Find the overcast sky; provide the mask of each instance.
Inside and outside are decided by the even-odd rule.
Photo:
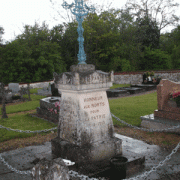
[[[53,9],[52,3],[48,0],[3,0],[0,4],[0,24],[4,29],[5,35],[4,33],[3,38],[4,42],[13,40],[17,35],[22,33],[24,24],[25,25],[34,25],[35,21],[37,21],[40,25],[44,20],[49,25],[49,29],[56,25],[61,23],[66,20],[64,20],[57,15],[56,10]],[[127,0],[89,0],[89,3],[87,0],[87,4],[92,3],[94,3],[100,5],[104,4],[105,7],[108,6],[116,8],[121,8],[125,5],[126,1]],[[66,17],[67,14],[67,10],[63,9],[64,8],[60,5],[63,3],[63,0],[52,0],[52,2],[56,2],[57,3],[54,7],[60,11],[62,15]],[[66,2],[70,4],[71,3],[75,1],[73,0],[66,0]],[[54,16],[56,19],[58,20],[54,20]],[[176,0],[177,2],[180,0]]]

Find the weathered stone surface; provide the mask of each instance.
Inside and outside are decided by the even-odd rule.
[[[12,93],[15,94],[15,93],[19,93],[19,89],[20,91],[19,87],[19,83],[9,83],[8,86],[9,90],[12,90]]]
[[[36,94],[41,95],[51,95],[51,91],[50,88],[44,87],[42,88],[44,89],[38,89],[38,93]],[[48,87],[49,87],[49,86],[48,85]]]
[[[96,92],[82,93],[84,92],[78,93],[67,93],[63,92],[63,95],[61,100],[61,104],[60,119],[61,123],[59,129],[61,129],[60,134],[60,138],[67,139],[72,143],[74,143],[78,145],[82,145],[84,143],[89,143],[93,142],[102,141],[113,136],[112,131],[113,133],[113,125],[109,109],[109,104],[107,98],[106,91],[98,91],[100,92],[94,91]]]
[[[168,102],[170,97],[170,93],[173,93],[175,91],[180,91],[180,83],[175,82],[164,79],[163,79],[157,87],[157,93],[158,107],[158,111],[154,111],[154,116],[156,117],[160,117],[169,119],[180,120],[180,111],[178,107],[171,107],[169,103]]]
[[[80,64],[76,65],[72,65],[70,68],[70,71],[73,72],[84,72],[91,71],[95,71],[95,66],[91,64]]]
[[[115,77],[114,82],[117,84],[141,84],[143,79],[143,73],[139,74],[133,74],[117,75],[113,76]],[[154,76],[159,76],[163,78],[161,79],[166,79],[171,81],[178,82],[180,81],[180,72],[174,72],[168,73],[170,72],[165,72],[159,73],[161,72],[155,72]]]
[[[76,162],[89,161],[97,161],[112,157],[116,154],[122,154],[122,142],[114,137],[114,131],[113,124],[109,108],[109,105],[106,93],[106,90],[112,85],[113,77],[114,79],[113,73],[105,73],[101,71],[92,71],[91,66],[89,70],[82,65],[86,71],[80,70],[80,66],[76,67],[73,67],[73,72],[69,72],[63,73],[59,75],[54,73],[55,80],[55,84],[61,94],[61,106],[58,129],[58,137],[52,141],[52,153],[58,157],[64,157]]]
[[[147,91],[149,91],[157,89],[157,86],[152,84],[137,84],[135,85],[131,85],[131,87],[135,87],[142,88]]]
[[[68,171],[69,171],[67,167],[61,158],[57,158],[59,159],[49,160],[43,159],[37,164],[35,166],[32,170],[32,172],[33,180],[69,180],[70,178]]]
[[[175,120],[171,119],[161,118],[163,117],[158,117],[156,116],[155,118],[154,114],[149,114],[151,115],[142,116],[140,117],[142,122],[141,121],[141,126],[145,128],[152,129],[158,129],[156,130],[163,129],[172,128],[172,127],[180,125],[180,121]],[[177,129],[171,129],[167,131],[170,132],[180,134],[180,128],[175,128]]]
[[[12,90],[6,89],[5,90],[4,83],[0,83],[0,103],[2,103],[3,99],[3,95],[5,99],[3,100],[5,100],[4,103],[7,102],[12,102]]]
[[[114,78],[114,77],[113,73],[107,73],[100,71],[88,71],[88,70],[84,72],[79,71],[67,72],[66,72],[59,75],[56,73],[54,73],[54,80],[56,87],[61,93],[63,89],[64,90],[71,90],[73,91],[88,90],[102,88],[108,88],[112,86],[112,82]],[[82,65],[80,66],[84,66],[86,65]]]
[[[51,122],[56,123],[54,124],[58,124],[59,118],[59,113],[58,115],[59,110],[58,107],[55,107],[55,103],[58,102],[60,102],[61,98],[59,97],[46,97],[48,98],[44,98],[40,100],[40,107],[37,107],[37,116],[42,117],[43,117]],[[47,109],[53,109],[53,112],[51,112]],[[54,110],[58,111],[57,112],[57,114],[56,114]]]
[[[130,94],[127,90],[117,89],[110,89],[106,91],[108,97],[118,97],[125,96]]]

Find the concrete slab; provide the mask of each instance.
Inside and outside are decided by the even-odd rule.
[[[131,87],[136,87],[145,89],[147,91],[153,90],[157,89],[157,85],[151,84],[137,84],[135,85],[131,85]]]
[[[158,117],[155,117],[154,114],[150,114],[150,115],[141,116],[140,118],[142,122],[141,121],[141,126],[145,128],[152,129],[163,129],[172,128],[174,126],[180,126],[180,122],[179,120],[175,120]],[[178,128],[174,129],[168,130],[168,132],[180,134],[180,128]]]
[[[166,150],[159,147],[155,145],[150,145],[145,143],[145,142],[117,134],[115,134],[116,137],[122,139],[123,153],[123,155],[130,157],[131,155],[135,153],[140,156],[145,156],[145,158],[144,169],[140,168],[138,172],[136,172],[133,176],[144,173],[145,171],[149,171],[152,167],[158,165],[160,161],[164,160],[166,156],[170,154],[171,152],[170,150]],[[39,157],[40,159],[44,157],[48,158],[51,158],[51,142],[46,142],[45,144],[36,146],[31,146],[1,153],[2,156],[8,164],[12,165],[15,168],[22,171],[27,170],[31,170],[34,166],[33,162],[35,162]],[[167,163],[156,172],[152,172],[148,177],[149,180],[158,179],[163,178],[163,180],[166,180],[165,175],[172,175],[180,171],[180,151],[178,151]],[[6,165],[4,165],[0,160],[0,179],[3,180],[15,180],[19,179],[24,180],[32,180],[32,177],[29,175],[23,175],[15,173],[8,169]],[[131,176],[128,177],[132,177],[132,174]]]

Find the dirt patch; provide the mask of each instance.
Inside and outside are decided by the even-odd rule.
[[[164,148],[167,149],[172,149],[179,143],[180,139],[180,135],[173,134],[167,133],[160,133],[156,132],[150,133],[134,129],[127,127],[115,127],[115,132],[119,134],[134,138],[140,140],[141,140],[149,144],[159,145],[159,146]],[[10,140],[3,142],[0,143],[0,153],[4,152],[5,151],[14,150],[18,148],[22,148],[27,146],[43,144],[48,141],[50,141],[54,138],[57,137],[57,132],[51,132],[50,134],[44,135],[37,134],[36,136],[25,138],[19,138]]]
[[[38,134],[36,136],[24,138],[20,138],[9,140],[8,141],[0,142],[0,153],[4,152],[5,151],[14,150],[18,148],[23,148],[28,146],[44,144],[45,142],[50,141],[54,138],[57,137],[57,132],[52,131],[52,132],[46,135],[42,135]]]
[[[135,139],[141,140],[149,144],[159,145],[159,146],[167,149],[171,149],[175,147],[180,141],[180,135],[170,133],[166,133],[162,132],[163,133],[157,132],[147,132],[127,127],[117,127],[116,125],[115,130],[115,132],[119,134],[134,138]]]
[[[11,117],[18,114],[18,115],[30,113],[35,113],[37,111],[35,110],[30,110],[28,111],[19,112],[15,113],[7,114],[9,118],[10,117]]]

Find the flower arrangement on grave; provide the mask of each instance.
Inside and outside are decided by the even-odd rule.
[[[151,71],[150,74],[150,76],[154,76],[154,71]]]
[[[49,111],[53,113],[58,114],[60,109],[60,101],[55,103],[55,107],[57,107],[57,109],[53,109],[53,108],[50,109],[48,108]]]
[[[154,76],[154,71],[150,71],[152,72],[148,71],[144,74],[146,74],[146,77],[153,76]]]
[[[145,73],[147,78],[148,77],[150,76],[150,72],[148,71]]]
[[[162,78],[158,75],[157,75],[155,76],[154,76],[152,80],[154,84],[159,84]]]
[[[172,93],[170,93],[170,99],[175,101],[177,105],[177,107],[180,107],[180,91]]]

